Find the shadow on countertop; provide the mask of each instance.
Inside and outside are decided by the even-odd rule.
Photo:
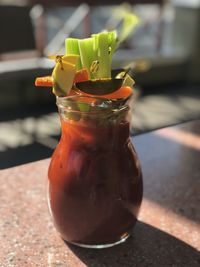
[[[152,266],[156,267],[161,266],[172,266],[176,267],[187,266],[197,267],[200,266],[200,253],[196,250],[187,244],[172,236],[162,231],[142,222],[138,222],[135,228],[134,234],[124,243],[120,245],[110,248],[99,250],[92,250],[76,247],[73,245],[66,244],[80,260],[89,267],[123,267],[143,267]]]

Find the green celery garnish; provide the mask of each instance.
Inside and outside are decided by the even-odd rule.
[[[97,34],[93,34],[92,36],[94,39],[94,47],[95,53],[97,56],[97,58],[96,59],[99,65],[98,69],[96,73],[94,73],[95,78],[99,79],[104,78],[111,78],[111,71],[112,57],[115,51],[116,47],[116,38],[117,40],[116,32],[114,31],[110,32],[104,32]]]
[[[102,33],[96,34],[93,36],[95,44],[95,49],[97,52],[97,60],[99,65],[98,68],[97,72],[95,74],[95,78],[111,78],[111,64],[109,46],[109,34],[108,32],[104,32]]]
[[[87,39],[78,40],[79,49],[80,53],[81,60],[83,68],[87,68],[88,72],[90,73],[90,77],[93,78],[94,78],[93,73],[90,72],[90,68],[94,60],[96,60],[96,54],[94,48],[94,39],[92,38],[85,38]]]
[[[108,39],[110,51],[110,59],[112,62],[112,57],[117,47],[117,32],[115,31],[110,31],[112,32],[108,32]]]
[[[91,79],[111,78],[111,71],[112,57],[117,45],[116,38],[117,40],[116,31],[110,32],[104,32],[97,34],[93,34],[91,38],[82,39],[68,38],[65,40],[66,50],[66,54],[72,54],[79,55],[80,59],[77,65],[77,69],[83,68],[87,68]],[[93,70],[90,66],[94,66],[94,62],[96,66]]]
[[[91,111],[90,110],[90,104],[82,102],[77,102],[77,105],[80,111],[85,112]]]
[[[78,43],[78,39],[72,38],[68,38],[66,39],[65,40],[66,53],[67,55],[72,54],[74,54],[80,56],[79,46]],[[79,59],[76,66],[77,66],[77,70],[81,69],[82,67],[81,59]]]
[[[119,36],[119,44],[125,41],[125,40],[130,34],[139,22],[139,20],[137,16],[132,13],[125,13],[124,15],[122,28]]]

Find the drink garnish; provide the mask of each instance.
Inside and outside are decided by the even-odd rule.
[[[124,79],[120,78],[114,78],[116,79],[110,78],[104,78],[96,80],[95,79],[82,82],[75,83],[75,88],[77,88],[83,92],[86,93],[100,96],[101,95],[109,94],[114,92],[121,87],[124,81]]]
[[[35,82],[35,86],[52,86],[53,92],[56,96],[62,97],[75,94],[82,95],[88,94],[105,98],[106,95],[109,98],[117,100],[122,98],[127,99],[131,95],[133,90],[125,90],[126,87],[132,89],[135,82],[129,74],[127,70],[120,71],[113,76],[113,72],[111,67],[113,55],[120,44],[128,34],[134,23],[137,23],[136,18],[132,16],[131,27],[125,26],[123,28],[123,32],[118,39],[116,31],[106,31],[95,34],[92,34],[90,38],[81,39],[73,38],[69,38],[65,39],[66,55],[53,55],[49,56],[49,59],[54,60],[56,63],[51,76],[41,77],[37,78]],[[128,20],[130,21],[131,16]],[[129,91],[129,96],[127,94]]]

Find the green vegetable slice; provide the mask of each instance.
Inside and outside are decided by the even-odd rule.
[[[88,71],[90,75],[90,78],[93,78],[93,73],[91,73],[90,68],[94,60],[96,60],[96,56],[94,48],[94,39],[92,38],[85,38],[87,39],[79,40],[78,41],[79,48],[81,60],[83,68],[87,68]]]
[[[80,56],[79,46],[78,43],[78,39],[72,38],[69,38],[65,39],[66,54],[69,55],[71,54]],[[82,67],[81,59],[79,58],[78,62],[77,63],[77,70],[81,69]]]

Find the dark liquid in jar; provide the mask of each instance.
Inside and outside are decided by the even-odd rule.
[[[142,198],[142,176],[137,156],[129,137],[129,123],[125,122],[119,123],[118,125],[98,126],[92,123],[87,125],[62,121],[62,137],[53,155],[49,169],[49,203],[55,226],[63,238],[67,241],[84,244],[107,244],[116,242],[126,235],[130,233],[136,222]]]

